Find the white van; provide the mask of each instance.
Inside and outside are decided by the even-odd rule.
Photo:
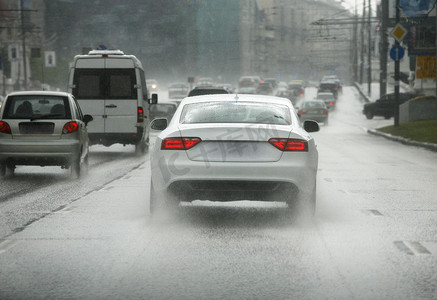
[[[125,55],[121,50],[92,50],[86,55],[76,55],[70,67],[69,83],[68,90],[78,101],[83,112],[92,116],[94,120],[88,127],[90,144],[101,144],[107,146],[117,143],[124,144],[134,144],[137,152],[144,152],[148,146],[149,138],[149,120],[147,120],[149,104],[157,102],[157,95],[153,94],[150,101],[146,85],[144,70],[140,61],[134,55]]]

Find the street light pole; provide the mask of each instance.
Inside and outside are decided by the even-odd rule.
[[[24,21],[24,16],[23,11],[24,7],[23,2],[25,0],[20,0],[20,4],[21,28],[22,42],[23,56],[22,54],[23,60],[24,79],[23,84],[24,82],[24,88],[26,91],[27,87],[27,73],[26,54],[25,36]]]
[[[394,79],[395,83],[394,87],[395,97],[395,101],[394,122],[394,126],[397,127],[399,126],[399,100],[400,78],[400,60],[396,58],[395,62]],[[396,0],[396,24],[399,24],[400,20],[400,10],[399,6],[400,4],[400,0]],[[400,43],[396,38],[395,40],[395,45],[399,47]]]
[[[388,42],[387,30],[388,14],[388,1],[381,1],[381,26],[380,30],[381,36],[381,40],[380,63],[380,96],[385,95],[387,90],[387,64]]]
[[[371,74],[372,70],[371,61],[371,49],[372,51],[371,42],[371,0],[368,0],[368,7],[369,5],[368,12],[368,94],[370,98],[371,96],[371,84],[372,78]]]

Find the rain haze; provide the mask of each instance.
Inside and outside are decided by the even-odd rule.
[[[0,0],[0,299],[437,299],[437,164],[436,29],[434,1],[400,1],[400,22],[394,19],[396,1],[274,0],[131,0]]]

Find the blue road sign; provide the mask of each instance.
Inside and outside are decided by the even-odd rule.
[[[404,48],[398,45],[396,45],[392,47],[390,51],[390,56],[393,60],[398,61],[396,60],[401,60],[404,56],[405,52]]]

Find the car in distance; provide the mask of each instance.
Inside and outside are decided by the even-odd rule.
[[[254,88],[256,89],[258,85],[262,80],[261,77],[257,76],[241,76],[238,83],[238,87],[239,89],[246,88]]]
[[[329,114],[328,109],[324,101],[315,99],[313,100],[307,100],[303,102],[301,107],[298,111],[298,114],[301,121],[302,122],[306,120],[312,120],[323,123],[326,125],[328,124],[328,120]]]
[[[302,80],[293,80],[288,83],[288,88],[295,96],[296,97],[303,97],[305,93],[305,82]]]
[[[318,91],[319,93],[324,92],[331,92],[334,96],[335,99],[337,99],[339,90],[339,86],[338,83],[331,80],[327,80],[329,81],[321,81],[318,87]]]
[[[229,90],[225,88],[213,87],[196,87],[190,91],[188,95],[188,97],[198,96],[200,95],[219,94],[229,94],[230,92]]]
[[[302,128],[293,105],[289,100],[280,97],[257,95],[224,94],[222,95],[207,95],[183,99],[171,121],[167,124],[167,119],[156,119],[151,122],[151,130],[164,130],[158,135],[151,154],[151,176],[150,209],[152,214],[158,209],[174,209],[180,201],[189,202],[195,200],[226,201],[245,200],[278,201],[287,203],[291,212],[300,211],[302,207],[313,215],[316,203],[316,178],[318,162],[318,152],[313,137],[308,133],[320,130],[316,121],[305,121]]]
[[[168,97],[171,99],[181,99],[186,97],[189,91],[189,87],[187,84],[183,83],[173,83],[168,86]]]
[[[170,101],[172,102],[164,102],[153,104],[150,105],[149,110],[149,119],[152,120],[158,118],[166,118],[169,120],[171,120],[178,106],[178,102],[174,101]]]
[[[273,92],[274,90],[271,83],[267,82],[261,82],[257,87],[256,92],[257,94],[266,95],[273,95]]]
[[[196,87],[213,87],[214,85],[214,80],[210,77],[201,77],[197,80],[196,85]]]
[[[316,99],[324,101],[325,105],[326,103],[327,108],[331,110],[335,108],[336,104],[336,99],[333,93],[329,92],[318,92],[316,98]]]
[[[65,168],[71,168],[72,175],[76,177],[80,176],[82,164],[88,165],[89,141],[86,125],[93,119],[91,115],[83,115],[77,100],[71,94],[62,92],[33,91],[9,93],[0,112],[0,175],[5,177],[7,169],[12,174],[17,165],[58,166]]]
[[[382,96],[382,97],[374,102],[364,104],[363,109],[363,113],[367,119],[371,119],[375,116],[382,116],[386,119],[389,119],[394,116],[395,104],[395,93],[391,93]],[[399,104],[403,103],[410,99],[419,96],[415,93],[399,93]]]

